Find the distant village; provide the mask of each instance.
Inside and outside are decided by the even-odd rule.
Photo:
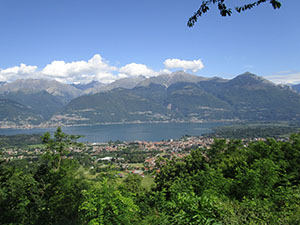
[[[70,148],[69,154],[65,157],[72,158],[76,158],[82,161],[84,165],[89,165],[91,170],[101,171],[105,171],[108,167],[117,171],[121,171],[118,176],[122,177],[124,173],[135,173],[143,176],[159,169],[157,162],[162,160],[174,158],[180,158],[189,154],[191,150],[195,149],[208,148],[213,144],[214,138],[200,136],[196,137],[192,136],[185,136],[176,140],[171,139],[163,141],[136,141],[132,142],[112,141],[105,143],[87,143],[79,148]],[[41,145],[31,146],[23,148],[2,148],[2,159],[6,161],[13,161],[19,159],[30,161],[37,161],[39,157],[46,152],[45,146]],[[260,138],[250,139],[256,141],[265,140],[266,139]],[[249,142],[251,140],[241,140],[245,143]]]

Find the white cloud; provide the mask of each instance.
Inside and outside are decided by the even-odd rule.
[[[24,64],[4,69],[0,69],[0,81],[13,81],[17,79],[38,78],[54,79],[60,82],[67,83],[86,83],[95,80],[105,83],[109,83],[121,78],[143,75],[148,77],[153,76],[157,76],[161,74],[168,74],[172,72],[168,69],[181,68],[195,72],[204,67],[201,60],[188,61],[176,59],[168,59],[164,62],[165,66],[163,70],[156,71],[144,64],[131,63],[119,68],[111,65],[107,61],[102,58],[100,54],[96,54],[90,59],[86,61],[85,60],[69,62],[66,62],[62,60],[55,60],[48,64],[43,68],[38,69],[38,67]]]
[[[144,64],[130,63],[120,68],[119,71],[120,72],[118,75],[119,78],[123,78],[133,76],[137,76],[142,75],[147,77],[156,76],[163,74],[167,74],[171,73],[171,71],[167,69],[164,69],[157,71],[152,70],[152,69],[145,65]]]
[[[0,69],[0,81],[13,81],[17,79],[36,78],[47,78],[54,79],[61,82],[65,83],[82,82],[88,82],[92,80],[97,80],[101,82],[111,82],[119,78],[112,73],[117,70],[117,68],[108,64],[99,54],[95,54],[90,60],[86,61],[78,61],[70,62],[60,61],[56,60],[45,66],[43,69],[39,70],[37,66],[29,66],[22,64],[19,66],[12,67],[5,69]]]
[[[164,61],[164,63],[165,67],[171,69],[176,69],[191,70],[192,72],[196,72],[205,67],[200,59],[196,60],[189,61],[185,60],[175,59],[168,59]]]
[[[38,66],[32,66],[24,64],[20,64],[20,66],[16,66],[5,69],[0,69],[0,79],[3,81],[9,81],[17,79],[25,79],[30,77],[34,77],[36,75],[37,67]]]
[[[19,68],[18,66],[13,67],[3,70],[1,70],[1,73],[4,74],[17,74],[17,73],[21,74],[25,74],[34,73],[36,71],[37,67],[38,66],[30,66],[30,65],[28,66],[24,64],[20,64]]]
[[[162,69],[164,70],[160,70],[159,73],[160,74],[169,74],[173,72],[167,69]]]
[[[104,72],[100,72],[102,73],[97,73],[97,74],[94,78],[94,80],[97,80],[103,83],[110,83],[118,79],[119,79],[119,77],[110,73],[106,72],[108,73]]]
[[[282,72],[279,73],[281,74],[265,76],[264,77],[277,84],[295,84],[300,83],[300,72],[289,73],[285,74]]]
[[[1,74],[0,75],[0,82],[2,82],[5,81],[3,82],[7,81],[5,77]]]
[[[147,67],[146,65],[142,64],[131,63],[124,66],[119,69],[119,73],[120,71],[123,77],[124,75],[131,76],[137,76],[141,75],[148,76],[154,76],[158,75],[158,72],[156,72],[153,70]]]
[[[45,67],[41,72],[44,75],[48,77],[54,78],[61,81],[68,82],[83,82],[91,80],[97,80],[101,82],[106,82],[109,80],[114,80],[118,78],[110,72],[118,70],[117,68],[109,65],[108,62],[104,61],[100,55],[96,53],[90,60],[86,61],[77,61],[69,63],[62,61],[54,61],[47,65]],[[106,78],[111,77],[108,79]]]

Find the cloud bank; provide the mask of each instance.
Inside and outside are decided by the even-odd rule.
[[[156,71],[144,64],[130,63],[120,67],[113,66],[99,54],[95,54],[92,58],[86,61],[85,60],[70,62],[66,62],[62,60],[55,60],[48,64],[43,68],[40,69],[36,66],[21,64],[20,66],[16,66],[4,69],[0,69],[0,81],[13,81],[17,79],[38,78],[54,79],[64,83],[86,83],[95,80],[104,83],[109,83],[121,78],[143,75],[147,77],[171,73],[170,69],[178,69],[189,70],[196,72],[203,68],[203,63],[199,60],[188,61],[177,59],[168,59],[164,61],[165,68],[158,71]]]
[[[104,83],[112,82],[116,79],[112,72],[117,70],[117,68],[109,65],[109,63],[102,59],[102,58],[99,54],[95,54],[90,60],[86,61],[77,61],[69,63],[62,61],[54,61],[47,65],[42,69],[41,74],[49,78],[53,78],[59,81],[64,82],[72,83],[73,82],[84,82],[92,80],[98,80]]]
[[[50,79],[54,79],[63,83],[87,83],[93,80],[96,80],[103,83],[109,83],[122,78],[142,75],[148,77],[171,73],[170,69],[181,69],[185,71],[191,71],[195,73],[205,67],[200,59],[196,60],[167,59],[163,62],[164,68],[157,71],[144,64],[140,64],[133,62],[119,67],[113,66],[99,54],[95,54],[93,57],[86,61],[84,60],[70,62],[66,62],[62,60],[55,60],[48,64],[43,68],[39,69],[36,65],[27,65],[22,63],[18,66],[2,69],[0,67],[0,81],[11,82],[18,79],[25,79],[32,78],[37,79],[41,78]],[[269,80],[277,84],[295,84],[300,83],[300,72],[282,71],[274,75],[264,76]]]
[[[148,76],[153,76],[157,75],[157,72],[147,67],[146,65],[142,64],[131,63],[124,66],[119,69],[119,72],[121,72],[121,74],[125,74],[127,76],[137,76],[141,75]]]
[[[196,60],[189,61],[185,60],[175,59],[168,59],[164,61],[164,63],[165,67],[171,69],[181,69],[181,68],[185,70],[191,70],[192,72],[196,72],[205,67],[200,59]]]
[[[25,64],[20,64],[20,66],[16,66],[5,69],[1,69],[0,67],[0,81],[7,81],[19,79],[34,78],[35,74],[36,76],[37,66],[28,66]]]

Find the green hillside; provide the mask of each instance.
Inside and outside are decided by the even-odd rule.
[[[38,115],[37,115],[33,112],[27,107],[23,105],[8,99],[0,99],[0,120],[2,124],[6,124],[6,123],[19,125],[22,124],[39,124],[42,120],[42,118]]]
[[[31,109],[31,111],[37,115],[41,116],[44,119],[48,119],[56,112],[62,109],[65,104],[64,103],[62,99],[56,96],[52,95],[45,91],[40,91],[42,92],[33,93],[13,92],[6,95],[2,95],[4,99],[5,98],[14,101],[26,106]]]

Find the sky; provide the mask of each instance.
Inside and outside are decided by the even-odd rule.
[[[200,18],[194,27],[190,28],[186,25],[189,18],[199,7],[203,0],[52,0],[0,0],[0,81],[13,81],[17,79],[36,78],[48,78],[67,83],[82,82],[86,83],[92,80],[108,83],[120,78],[140,75],[153,76],[178,70],[182,70],[199,76],[210,77],[216,76],[230,79],[247,71],[264,77],[276,83],[300,83],[300,16],[299,12],[300,4],[299,0],[282,1],[282,7],[278,10],[274,10],[271,4],[267,3],[243,13],[239,14],[234,12],[231,17],[221,17],[215,6],[211,6],[211,10]],[[229,6],[234,6],[249,2],[245,0],[229,0]]]

